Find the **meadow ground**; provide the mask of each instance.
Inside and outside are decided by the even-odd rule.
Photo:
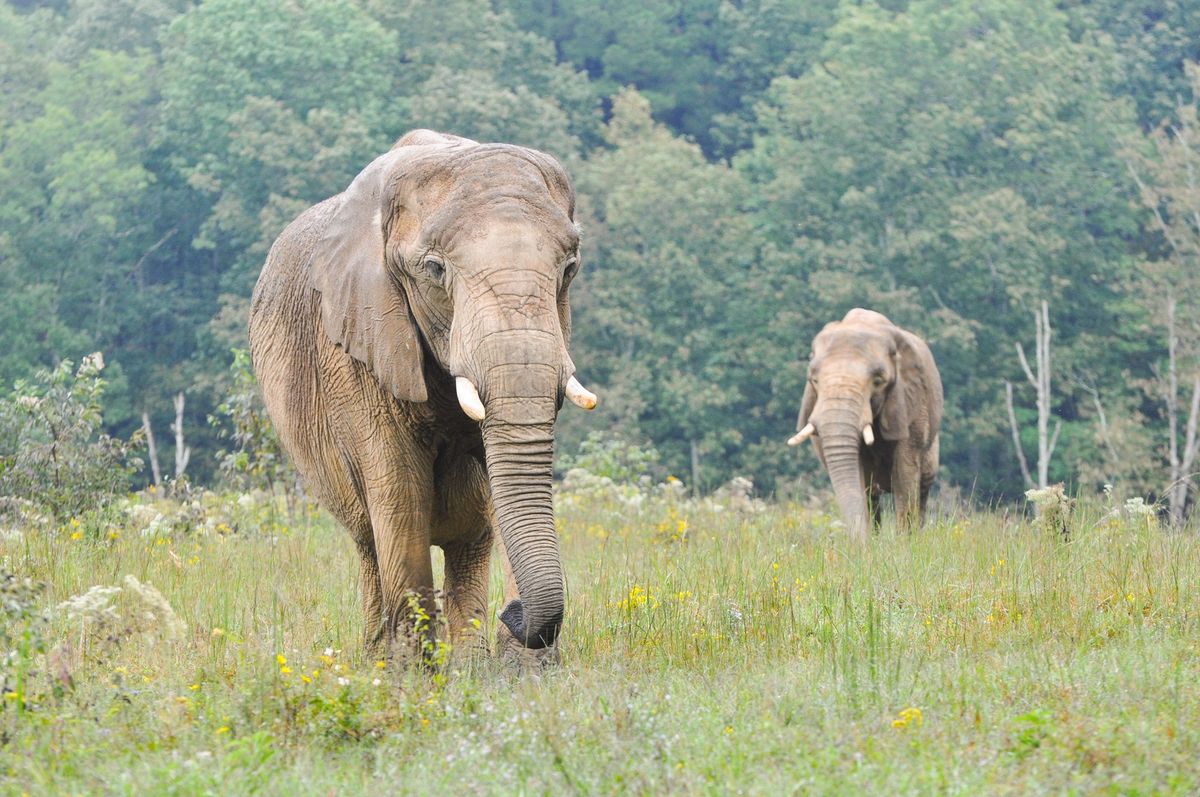
[[[452,661],[440,674],[385,666],[360,654],[357,566],[351,543],[321,514],[287,513],[271,502],[208,495],[189,504],[139,499],[116,526],[95,519],[7,531],[0,541],[0,568],[20,575],[5,586],[5,696],[0,718],[0,793],[7,794],[798,794],[1197,794],[1200,783],[1200,537],[1158,529],[1146,516],[1094,506],[1077,511],[1068,543],[1028,520],[988,513],[946,517],[910,538],[885,530],[856,551],[828,515],[785,504],[746,511],[660,499],[630,505],[565,500],[559,514],[570,595],[560,667],[522,676],[494,662]],[[24,576],[46,585],[40,592],[20,585]],[[493,579],[493,610],[500,601],[499,577]]]

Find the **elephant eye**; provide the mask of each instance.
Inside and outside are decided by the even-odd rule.
[[[443,259],[433,256],[424,258],[423,265],[430,277],[439,282],[443,281],[445,270],[445,265]]]
[[[564,284],[569,283],[575,276],[579,269],[579,261],[578,256],[570,256],[564,264],[563,271],[563,280]]]

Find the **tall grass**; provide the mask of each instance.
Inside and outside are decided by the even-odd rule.
[[[708,503],[651,501],[635,506],[565,501],[559,517],[570,599],[559,667],[519,675],[506,665],[454,657],[441,673],[387,666],[363,656],[354,547],[322,514],[258,513],[259,522],[210,529],[114,527],[83,535],[69,526],[25,529],[0,541],[3,568],[47,583],[38,608],[50,608],[49,661],[35,662],[41,685],[19,700],[7,694],[0,720],[0,789],[5,793],[229,794],[432,793],[786,793],[861,794],[1197,793],[1200,785],[1200,540],[1095,505],[1076,511],[1069,541],[1020,518],[989,512],[945,517],[911,537],[885,529],[862,550],[849,544],[834,517],[787,504],[737,511]],[[96,585],[119,585],[128,573],[160,590],[189,629],[180,640],[136,619],[137,607],[116,606],[121,621],[70,622],[52,608]],[[493,581],[493,609],[502,599],[498,572]]]

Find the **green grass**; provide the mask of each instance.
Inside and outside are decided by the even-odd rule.
[[[7,694],[0,717],[0,794],[567,794],[1196,794],[1200,786],[1200,539],[1133,520],[1104,519],[1099,507],[1078,512],[1073,540],[1065,543],[1026,521],[989,513],[943,519],[910,538],[885,530],[861,550],[851,547],[830,516],[780,505],[756,513],[650,502],[638,509],[565,501],[559,517],[570,593],[560,667],[522,676],[497,663],[454,660],[442,674],[380,666],[361,657],[356,556],[348,539],[319,514],[287,518],[212,500],[193,512],[243,518],[204,534],[184,524],[143,536],[136,528],[41,528],[0,541],[0,567],[47,583],[39,603],[49,608],[98,584],[119,585],[128,573],[159,588],[188,627],[179,640],[129,618],[89,633],[57,612],[45,632],[52,657],[31,656],[33,671],[21,695]]]

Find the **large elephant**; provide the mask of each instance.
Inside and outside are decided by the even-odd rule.
[[[574,190],[560,163],[540,151],[504,144],[488,144],[416,129],[365,168],[343,193],[308,208],[273,243],[254,293],[249,328],[252,359],[269,415],[307,485],[350,533],[361,557],[361,584],[367,648],[390,644],[425,625],[416,642],[429,642],[433,632],[416,608],[433,617],[434,596],[430,546],[444,549],[444,602],[451,639],[482,649],[493,529],[498,529],[509,572],[501,642],[530,649],[553,647],[563,621],[565,589],[551,496],[554,425],[564,396],[590,410],[597,399],[578,382],[568,350],[570,335],[568,288],[580,265]]]
[[[943,409],[942,383],[931,352],[923,339],[898,327],[877,311],[855,308],[840,321],[828,323],[813,341],[807,381],[798,420],[799,432],[787,441],[795,446],[812,436],[818,456],[827,469],[842,513],[852,538],[863,542],[867,535],[867,508],[870,503],[875,526],[880,520],[879,498],[884,491],[894,493],[899,528],[907,530],[924,522],[928,492],[938,470],[940,425]]]

